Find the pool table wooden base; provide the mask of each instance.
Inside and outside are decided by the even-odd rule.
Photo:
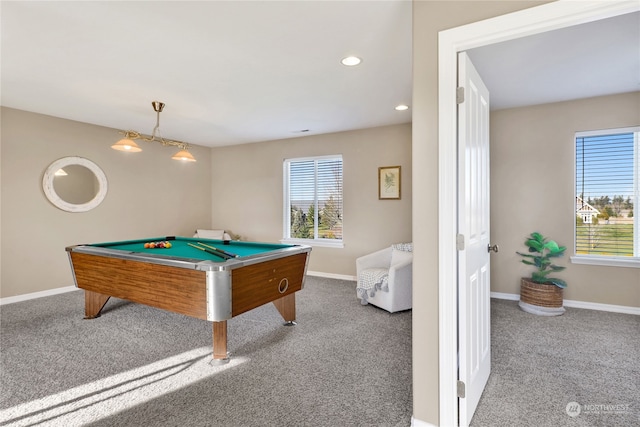
[[[228,362],[227,340],[227,320],[221,321],[214,321],[212,326],[213,344],[213,359],[220,363],[224,363]],[[94,291],[85,290],[85,319],[94,319],[100,316],[100,312],[111,297]],[[295,325],[296,312],[295,299],[295,294],[294,292],[272,302],[284,320],[286,325]]]
[[[85,319],[97,318],[111,296],[192,317],[213,322],[213,359],[221,361],[227,359],[227,320],[272,301],[287,324],[293,324],[296,316],[295,293],[303,288],[310,247],[299,245],[284,245],[241,242],[224,246],[227,251],[245,252],[245,256],[216,261],[211,259],[212,255],[190,247],[191,238],[173,237],[174,246],[154,252],[144,253],[144,241],[138,240],[130,242],[72,246],[67,248],[76,286],[85,291]]]

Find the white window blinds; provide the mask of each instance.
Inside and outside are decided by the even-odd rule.
[[[285,202],[285,238],[292,239],[305,239],[342,241],[343,200],[343,169],[341,156],[327,156],[310,158],[285,160],[284,164],[285,186],[284,198]]]
[[[576,255],[585,255],[627,257],[637,257],[639,249],[638,244],[639,239],[637,213],[639,176],[638,167],[638,128],[628,128],[594,132],[581,132],[576,134],[576,180],[575,184],[576,212],[575,245]]]

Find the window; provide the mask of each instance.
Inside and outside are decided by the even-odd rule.
[[[303,240],[307,243],[322,244],[329,246],[342,246],[343,229],[343,167],[342,156],[324,156],[307,158],[289,159],[284,161],[284,220],[285,240]]]
[[[601,131],[581,132],[576,133],[575,208],[575,255],[573,262],[607,265],[640,266],[640,223],[637,210],[640,202],[640,136],[640,127]]]

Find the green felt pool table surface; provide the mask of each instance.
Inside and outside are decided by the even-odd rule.
[[[293,246],[285,244],[265,243],[237,241],[230,241],[226,244],[221,240],[199,238],[179,237],[168,237],[164,236],[133,240],[101,243],[89,245],[107,249],[146,254],[157,256],[168,256],[178,258],[206,260],[217,262],[225,261],[222,257],[197,249],[188,244],[196,245],[200,242],[240,257],[247,257]],[[160,242],[168,241],[173,245],[169,248],[145,248],[143,244],[153,242]]]

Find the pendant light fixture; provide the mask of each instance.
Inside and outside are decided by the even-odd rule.
[[[186,149],[178,152],[172,156],[172,159],[176,160],[189,161],[196,161],[196,160]]]
[[[181,150],[175,154],[171,159],[194,162],[197,160],[188,151],[190,145],[184,142],[165,139],[161,136],[159,121],[160,114],[163,110],[165,104],[158,101],[153,101],[152,106],[157,115],[156,125],[153,130],[151,136],[145,136],[136,131],[127,130],[119,132],[125,136],[115,144],[110,147],[116,150],[131,152],[139,152],[143,150],[136,144],[135,140],[141,140],[149,142],[158,142],[165,146],[172,146],[177,147]]]

